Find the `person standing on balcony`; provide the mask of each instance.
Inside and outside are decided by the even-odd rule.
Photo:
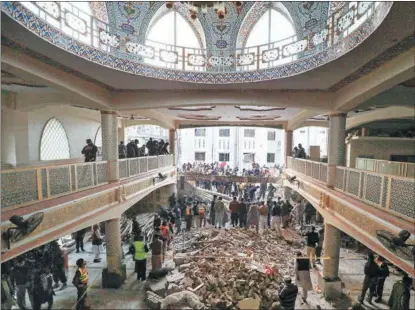
[[[94,254],[94,263],[96,263],[101,262],[100,253],[100,248],[102,244],[103,238],[101,235],[100,230],[98,225],[94,225],[93,227],[92,240],[92,250]]]
[[[298,144],[298,157],[296,158],[306,159],[306,154],[305,150],[302,146],[302,144]]]
[[[134,158],[139,156],[139,151],[138,146],[139,140],[137,139],[133,140],[135,141],[130,141],[127,145],[127,158]]]
[[[120,144],[118,146],[119,159],[123,159],[126,158],[127,154],[127,148],[124,144],[124,141],[120,141]]]
[[[91,139],[87,139],[86,142],[87,144],[83,149],[81,153],[84,154],[85,158],[85,162],[94,162],[96,161],[96,157],[98,150],[98,148],[93,144]]]

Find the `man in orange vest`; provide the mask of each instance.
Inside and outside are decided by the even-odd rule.
[[[88,273],[85,267],[86,267],[86,261],[81,258],[76,261],[76,264],[78,267],[72,282],[73,284],[77,289],[77,299],[76,310],[86,310],[91,308],[85,305],[85,301],[87,296],[88,280]]]
[[[199,227],[205,227],[206,225],[206,207],[200,200],[198,204],[199,222]]]

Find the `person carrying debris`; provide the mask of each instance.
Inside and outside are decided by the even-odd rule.
[[[239,204],[236,197],[233,197],[233,201],[230,203],[229,207],[231,214],[231,223],[233,227],[237,227],[238,226],[238,222],[239,214],[238,215]]]
[[[152,243],[151,244],[151,255],[152,270],[156,270],[161,268],[164,260],[163,253],[162,254],[163,248],[163,241],[161,240],[161,236],[159,232],[155,232]]]
[[[267,224],[268,218],[268,208],[265,204],[262,200],[258,209],[260,215],[259,218],[259,230],[262,235],[263,231],[267,229],[268,227],[268,222]]]
[[[143,237],[142,235],[136,235],[134,239],[134,244],[130,247],[129,252],[131,254],[135,256],[133,256],[135,263],[135,271],[137,274],[137,281],[141,281],[139,280],[145,281],[146,279],[146,262],[147,254],[146,254],[149,250],[146,243],[144,242]]]
[[[247,228],[247,218],[248,208],[245,202],[244,203],[244,198],[241,197],[238,209],[239,215],[238,213],[240,229],[241,228]]]
[[[249,209],[247,217],[248,225],[248,227],[255,226],[256,226],[256,231],[258,234],[259,230],[259,218],[260,216],[257,204],[256,203],[252,203]]]
[[[219,197],[214,206],[215,212],[216,221],[216,225],[214,226],[218,226],[219,230],[222,226],[224,217],[225,210],[225,206],[222,200],[222,197]]]

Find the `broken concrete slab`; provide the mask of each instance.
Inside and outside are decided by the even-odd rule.
[[[170,283],[174,282],[178,282],[184,278],[185,276],[185,274],[180,272],[175,272],[173,273],[172,273],[166,276],[167,281]]]
[[[146,294],[146,304],[149,309],[159,310],[161,307],[161,305],[163,298],[156,294],[150,291],[147,291]]]
[[[179,266],[179,271],[182,272],[190,268],[191,266],[191,264],[189,263],[187,264],[183,264]]]
[[[177,285],[178,284],[170,283],[168,286],[166,294],[167,296],[173,294],[173,293],[177,293],[182,291],[184,290]]]
[[[167,281],[166,277],[162,277],[162,278],[155,280],[147,280],[147,285],[149,290],[162,297],[165,297],[166,290],[168,281]]]

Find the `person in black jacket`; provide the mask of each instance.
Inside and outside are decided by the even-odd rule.
[[[210,213],[210,217],[211,225],[215,226],[216,217],[215,214],[215,205],[217,197],[217,195],[213,195],[213,199],[211,203]]]
[[[369,294],[367,298],[367,300],[370,304],[372,303],[372,299],[375,294],[376,285],[377,281],[377,278],[379,274],[379,268],[375,261],[374,260],[374,256],[372,252],[368,252],[368,260],[366,264],[365,263],[364,271],[365,277],[363,282],[362,291],[361,295],[359,296],[358,301],[363,304],[364,302],[364,298],[368,289],[369,289]]]
[[[86,142],[87,144],[83,149],[81,153],[84,154],[85,158],[85,162],[92,162],[96,161],[96,155],[98,151],[98,148],[93,144],[91,139],[87,139]]]
[[[51,258],[51,269],[53,277],[55,284],[52,288],[58,288],[59,286],[59,281],[63,284],[59,290],[64,290],[67,286],[67,279],[64,270],[64,257],[59,245],[57,241],[53,241],[47,245],[47,250]]]
[[[88,281],[88,273],[85,267],[86,267],[86,261],[81,258],[76,261],[77,268],[78,267],[73,279],[72,283],[77,289],[77,299],[76,310],[85,310],[90,309],[89,307],[85,305],[86,297],[87,297]]]
[[[386,263],[384,258],[380,255],[377,259],[377,263],[379,267],[379,271],[377,280],[375,294],[376,292],[376,297],[375,302],[378,303],[382,300],[384,284],[386,279],[389,275],[390,274],[387,263]]]
[[[275,304],[273,304],[272,309],[277,309],[281,307],[285,310],[294,310],[295,308],[295,303],[298,292],[298,287],[294,284],[293,284],[290,276],[285,274],[284,279],[284,283],[282,287],[280,289],[278,293],[279,303]]]
[[[238,210],[239,222],[240,228],[247,228],[247,218],[248,208],[245,202],[244,201],[244,197],[243,199],[241,196]]]
[[[76,253],[79,253],[80,248],[82,252],[85,252],[83,242],[87,228],[85,228],[80,230],[76,232],[75,231],[74,238],[76,242]]]
[[[316,267],[315,263],[316,257],[316,245],[317,245],[319,241],[319,237],[317,233],[315,232],[315,228],[313,225],[311,228],[311,232],[306,233],[305,235],[307,238],[307,255],[310,259],[310,261],[314,267]]]
[[[135,141],[130,141],[127,145],[127,158],[131,158],[138,157],[139,155],[138,143],[139,143],[138,139],[133,140]]]
[[[28,284],[29,280],[29,272],[30,270],[24,259],[21,257],[17,257],[16,262],[14,266],[11,274],[12,278],[12,282],[14,282],[17,288],[16,296],[18,305],[21,310],[26,310],[26,288]]]

